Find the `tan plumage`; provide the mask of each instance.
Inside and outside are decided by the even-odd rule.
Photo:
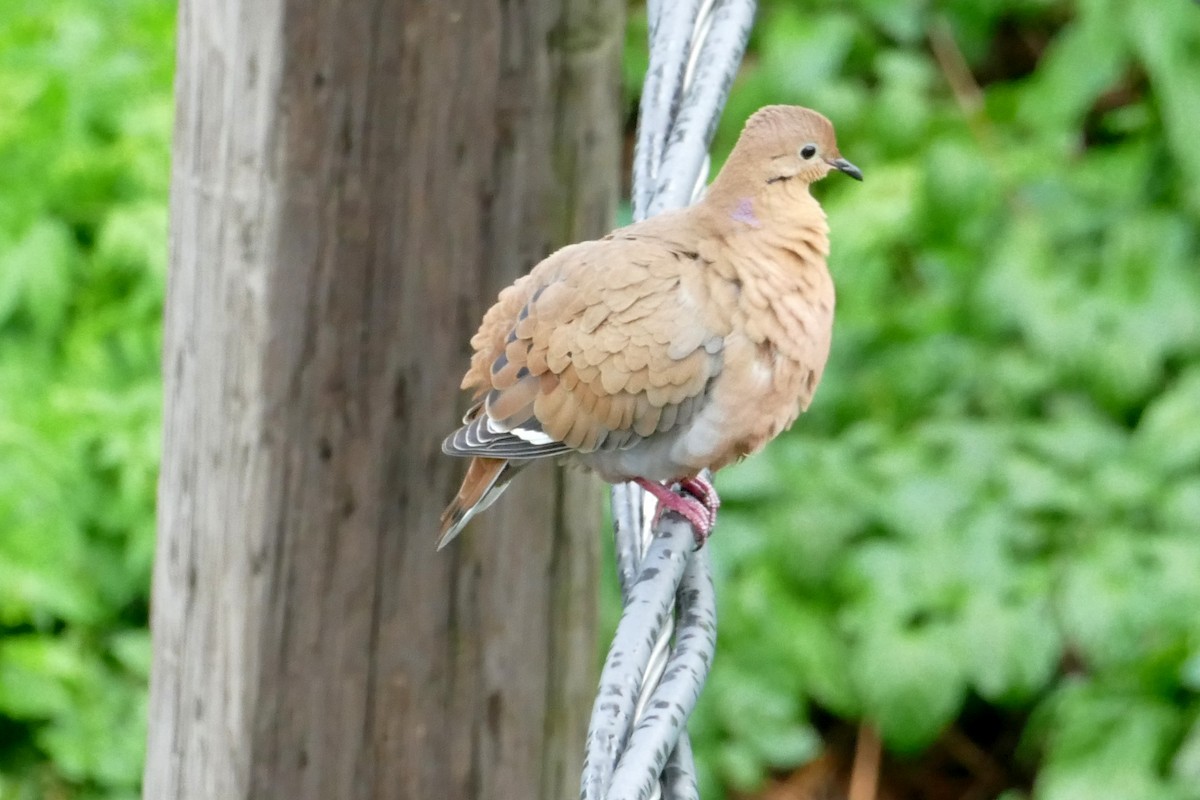
[[[808,186],[835,168],[861,179],[859,171],[840,156],[831,124],[820,114],[800,107],[770,106],[752,115],[728,160],[703,200],[692,206],[619,229],[600,240],[563,247],[501,293],[471,341],[475,356],[461,384],[479,401],[442,447],[448,454],[473,457],[463,487],[443,516],[439,547],[453,538],[471,515],[495,499],[517,468],[531,458],[567,456],[613,482],[636,479],[674,482],[720,468],[762,448],[808,407],[828,359],[835,293],[826,265],[828,230],[824,214]]]

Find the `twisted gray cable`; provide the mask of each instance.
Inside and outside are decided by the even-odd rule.
[[[582,800],[699,800],[695,768],[685,727],[712,664],[716,632],[715,597],[707,548],[694,552],[690,526],[671,515],[652,530],[653,500],[632,483],[613,487],[612,502],[617,569],[625,608],[603,669],[588,734],[581,788]],[[708,170],[708,147],[744,51],[756,6],[753,0],[648,0],[650,63],[643,90],[638,138],[634,159],[633,214],[635,220],[692,203],[703,191]]]

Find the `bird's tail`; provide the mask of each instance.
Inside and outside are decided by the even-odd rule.
[[[478,513],[490,506],[503,492],[515,474],[525,464],[504,459],[481,457],[475,457],[470,460],[466,475],[456,496],[441,515],[441,527],[437,542],[437,550],[441,549],[457,536],[465,525]]]

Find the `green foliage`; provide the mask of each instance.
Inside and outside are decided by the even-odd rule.
[[[896,754],[917,754],[954,723],[969,698],[1028,714],[1023,755],[1036,774],[1036,799],[1200,797],[1200,424],[1200,80],[1200,8],[1193,3],[1032,0],[1010,3],[783,2],[763,2],[747,63],[728,105],[715,150],[727,153],[745,117],[764,103],[797,103],[821,109],[837,123],[841,149],[867,176],[860,186],[834,176],[817,189],[829,212],[839,304],[832,361],[812,409],[788,436],[717,480],[727,504],[713,545],[720,597],[720,651],[692,728],[712,798],[721,786],[751,790],[772,769],[797,765],[818,751],[810,709],[873,722]]]
[[[1036,771],[1038,799],[1200,797],[1200,544],[1200,283],[1200,9],[1184,0],[1018,0],[1008,3],[767,0],[717,140],[718,155],[727,152],[745,116],[764,103],[795,102],[820,108],[837,122],[843,151],[866,172],[862,186],[833,178],[819,189],[830,215],[840,305],[833,359],[814,406],[790,435],[718,480],[727,504],[713,547],[720,578],[721,652],[692,727],[711,799],[812,758],[822,748],[813,710],[875,723],[894,752],[917,754],[958,718],[968,701],[1030,714],[1022,753]],[[145,628],[158,452],[160,311],[163,288],[174,6],[165,0],[9,0],[0,16],[0,371],[0,799],[134,797],[141,769],[149,643]],[[632,98],[645,68],[644,23],[634,15],[624,76]]]
[[[0,798],[123,798],[136,796],[144,750],[145,689],[149,668],[149,638],[146,629],[159,427],[159,334],[164,271],[174,5],[160,0],[10,2],[0,16],[0,201]]]

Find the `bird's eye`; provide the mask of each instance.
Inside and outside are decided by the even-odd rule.
[[[800,153],[801,157],[807,160],[812,158],[816,154],[817,150],[816,146],[812,144],[807,144],[801,149]]]

